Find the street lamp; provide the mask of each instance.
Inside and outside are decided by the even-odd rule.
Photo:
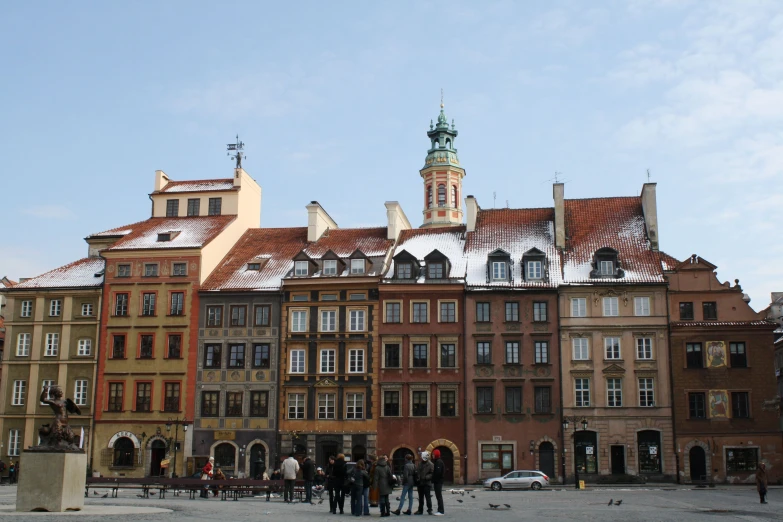
[[[173,460],[172,479],[177,477],[176,471],[177,457],[178,429],[181,424],[185,433],[186,433],[189,426],[189,422],[184,419],[180,420],[179,418],[173,419],[169,418],[165,424],[167,432],[169,433],[173,424],[175,427],[175,432],[173,448],[174,454]],[[171,444],[171,438],[170,440],[170,446]]]
[[[565,439],[565,435],[569,427],[570,423],[574,423],[574,450],[573,455],[575,474],[575,489],[579,489],[579,473],[576,458],[576,447],[575,434],[580,424],[583,431],[587,429],[588,423],[587,419],[583,417],[574,416],[572,417],[564,417],[562,423],[564,439]],[[563,468],[564,482],[565,480],[565,458],[563,464]]]

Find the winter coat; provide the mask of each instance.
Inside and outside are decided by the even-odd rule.
[[[354,487],[369,488],[369,474],[364,470],[362,470],[357,467],[352,471],[354,480],[353,485]]]
[[[378,488],[379,495],[388,495],[392,493],[393,489],[390,484],[392,473],[390,468],[385,460],[379,460],[375,468],[374,479],[374,486]]]
[[[203,467],[202,471],[202,475],[205,474],[211,479],[213,475],[213,465],[211,462],[207,462],[207,464]]]
[[[434,465],[430,460],[420,462],[418,469],[419,479],[419,486],[432,486],[432,479],[434,471]]]
[[[405,486],[414,487],[415,485],[414,475],[415,471],[415,464],[411,461],[406,461],[403,471],[402,485]]]
[[[432,479],[433,484],[442,484],[444,479],[445,465],[442,459],[438,458],[433,461],[434,469]]]
[[[315,474],[315,466],[313,462],[310,458],[306,458],[301,467],[302,471],[302,476],[303,480],[308,481],[313,481]]]
[[[756,483],[758,492],[765,491],[768,489],[768,482],[767,473],[765,469],[759,468],[756,472]]]
[[[282,462],[281,468],[281,472],[284,480],[295,480],[300,467],[297,461],[294,457],[289,457]]]
[[[334,464],[331,468],[331,472],[329,474],[329,485],[333,488],[340,488],[344,486],[345,482],[345,476],[346,468],[344,459],[336,459]]]

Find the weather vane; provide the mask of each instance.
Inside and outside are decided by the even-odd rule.
[[[227,154],[232,160],[236,160],[236,168],[238,169],[242,168],[242,159],[247,158],[243,151],[244,147],[244,143],[240,141],[238,135],[236,137],[236,143],[232,144],[227,144]]]

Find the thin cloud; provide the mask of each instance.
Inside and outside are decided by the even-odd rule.
[[[66,207],[61,205],[41,205],[37,206],[29,207],[22,210],[22,214],[44,219],[75,219],[76,215],[73,211]]]

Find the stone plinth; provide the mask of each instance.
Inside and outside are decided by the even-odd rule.
[[[84,496],[87,466],[85,453],[25,451],[22,455],[17,493],[16,510],[25,512],[38,511],[61,512],[71,510],[81,510],[84,506]]]

